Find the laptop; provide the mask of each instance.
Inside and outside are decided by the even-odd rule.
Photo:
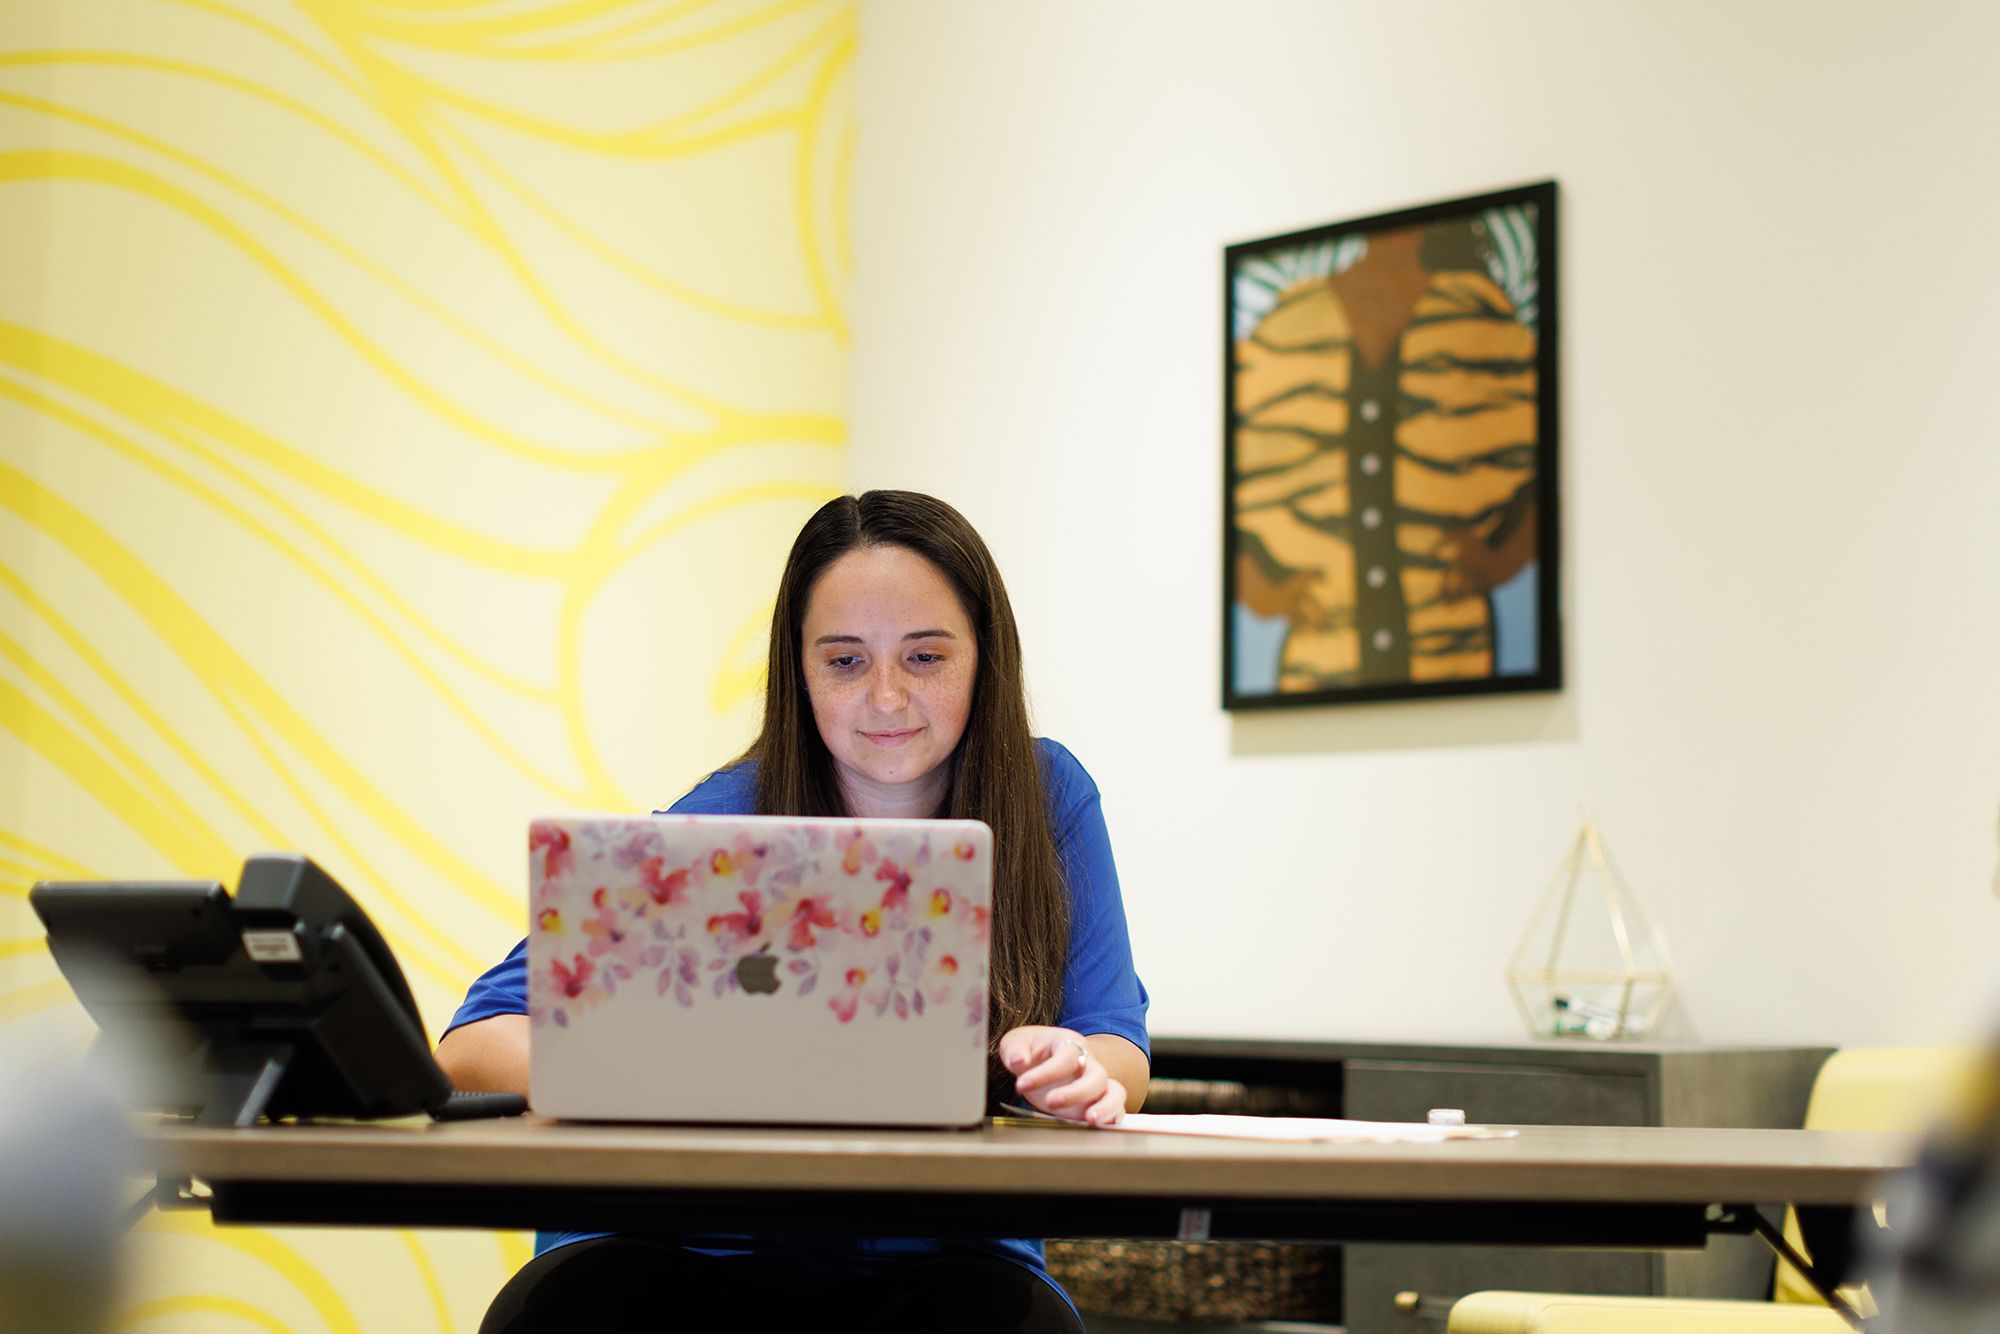
[[[985,1113],[992,862],[991,830],[981,822],[667,815],[650,817],[553,817],[534,821],[530,830],[529,997],[532,1105],[539,1113],[564,1118],[616,1121],[931,1126],[977,1125]]]

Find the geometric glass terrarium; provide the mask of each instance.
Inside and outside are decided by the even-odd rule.
[[[1672,988],[1671,966],[1663,943],[1649,927],[1635,897],[1615,868],[1595,823],[1586,819],[1557,869],[1510,963],[1506,978],[1524,1024],[1532,1036],[1577,1036],[1603,1039],[1643,1037],[1652,1030],[1666,1007]]]

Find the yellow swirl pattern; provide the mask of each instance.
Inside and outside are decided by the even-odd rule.
[[[521,935],[525,822],[548,809],[640,810],[670,799],[743,744],[753,726],[767,601],[789,538],[810,508],[842,488],[854,0],[7,0],[0,24],[0,464],[0,1066],[87,1042],[91,1028],[49,960],[25,894],[38,878],[232,877],[245,854],[273,847],[308,851],[358,895],[397,951],[434,1033],[476,973]],[[151,1215],[135,1232],[119,1330],[467,1330],[530,1248],[523,1234],[216,1229],[198,1214]]]

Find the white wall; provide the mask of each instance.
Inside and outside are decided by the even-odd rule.
[[[1993,1001],[1995,811],[2000,802],[2000,451],[1995,448],[2000,176],[1990,135],[2000,120],[2000,7],[1955,3],[1403,4],[866,0],[859,86],[852,482],[934,490],[961,505],[994,543],[1022,618],[1040,727],[1075,748],[1103,786],[1157,1032],[1262,1035],[1506,1036],[1515,1026],[1501,971],[1586,803],[1673,949],[1684,995],[1680,1030],[1714,1040],[1916,1041],[1956,1035]],[[1219,707],[1221,248],[1228,242],[1549,177],[1562,184],[1564,598],[1569,686],[1558,695],[1227,715]]]

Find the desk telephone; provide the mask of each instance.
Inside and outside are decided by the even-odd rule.
[[[135,1079],[144,1106],[193,1116],[198,1123],[241,1126],[284,1117],[384,1118],[424,1112],[439,1120],[525,1111],[525,1098],[512,1093],[455,1093],[431,1052],[413,995],[391,951],[361,907],[319,866],[297,854],[268,854],[247,859],[233,900],[219,882],[40,882],[32,888],[29,902],[48,930],[48,948],[100,1031],[122,1074]]]

